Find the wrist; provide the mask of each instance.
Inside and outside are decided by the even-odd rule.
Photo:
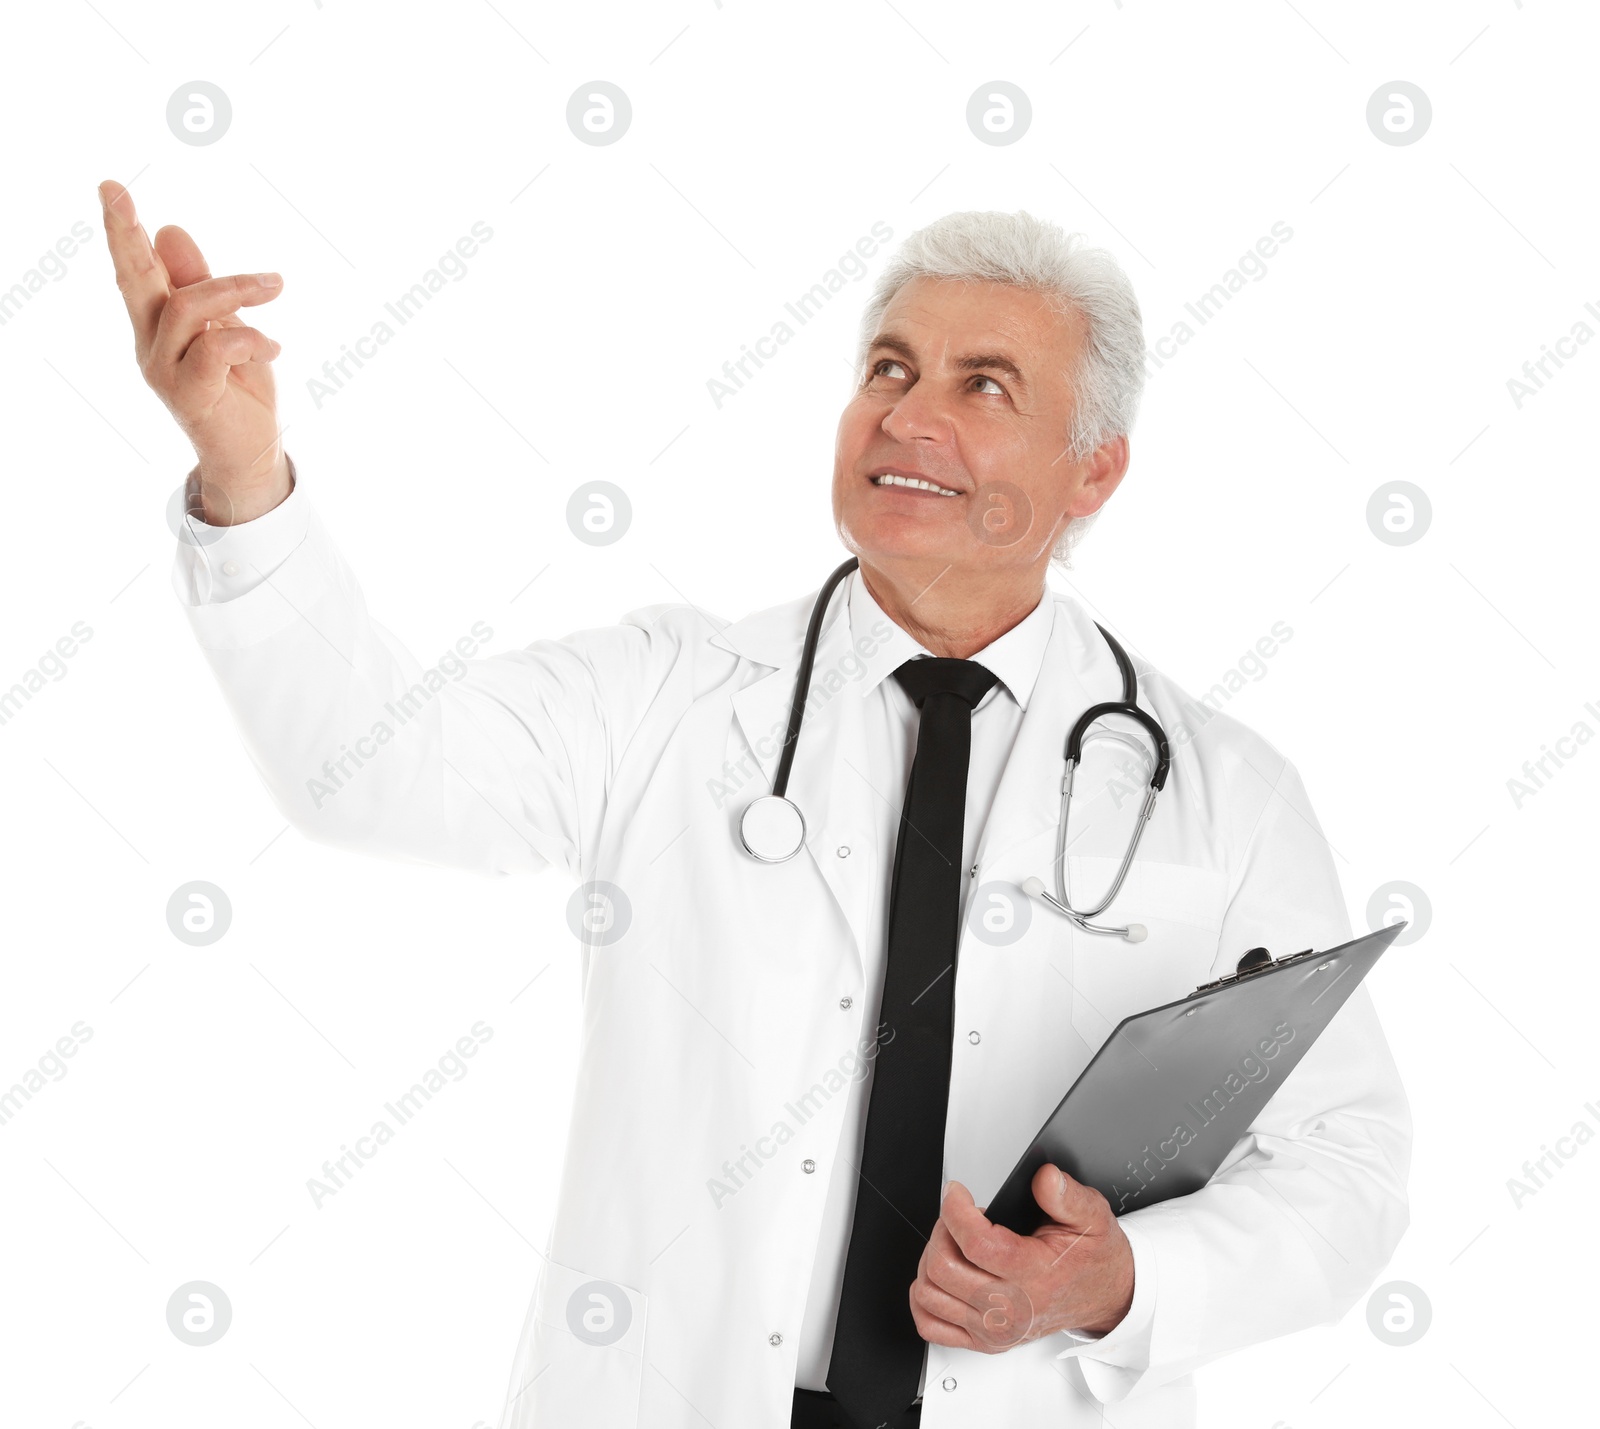
[[[1109,1308],[1092,1322],[1074,1327],[1082,1333],[1101,1335],[1107,1334],[1124,1320],[1132,1307],[1135,1285],[1135,1270],[1130,1247],[1125,1246],[1123,1256],[1119,1258],[1115,1275],[1106,1297]]]
[[[190,476],[188,506],[191,512],[198,512],[205,524],[215,526],[233,526],[257,519],[280,505],[291,493],[294,483],[287,457],[280,448],[275,451],[273,464],[262,471],[240,471],[203,458]]]
[[[1127,1294],[1114,1311],[1093,1323],[1077,1327],[1082,1333],[1101,1335],[1107,1334],[1123,1321],[1131,1309],[1133,1297],[1131,1283]]]

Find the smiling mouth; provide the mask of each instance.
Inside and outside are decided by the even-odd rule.
[[[893,486],[928,492],[932,494],[949,497],[959,496],[961,493],[925,479],[904,476],[893,473],[879,473],[868,478],[873,485],[881,487]]]

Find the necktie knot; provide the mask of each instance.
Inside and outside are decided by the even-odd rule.
[[[974,707],[998,680],[998,675],[976,661],[934,657],[916,657],[900,665],[892,674],[920,710],[929,694],[952,693],[963,699],[969,707]]]

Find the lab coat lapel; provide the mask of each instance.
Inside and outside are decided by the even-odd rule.
[[[869,840],[873,801],[879,798],[866,765],[865,717],[861,685],[847,675],[851,638],[845,590],[836,591],[813,665],[810,693],[790,776],[788,796],[800,809],[806,825],[805,854],[847,919],[862,968],[871,907],[872,865]],[[760,773],[740,787],[737,809],[772,789],[814,592],[800,601],[757,614],[724,629],[712,642],[775,668],[732,696],[735,719]],[[851,849],[841,858],[839,848]]]

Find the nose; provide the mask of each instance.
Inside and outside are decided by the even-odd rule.
[[[947,402],[932,384],[920,381],[911,386],[891,407],[884,417],[881,426],[884,432],[898,441],[909,443],[918,441],[941,443],[948,441],[953,429],[951,413]]]

